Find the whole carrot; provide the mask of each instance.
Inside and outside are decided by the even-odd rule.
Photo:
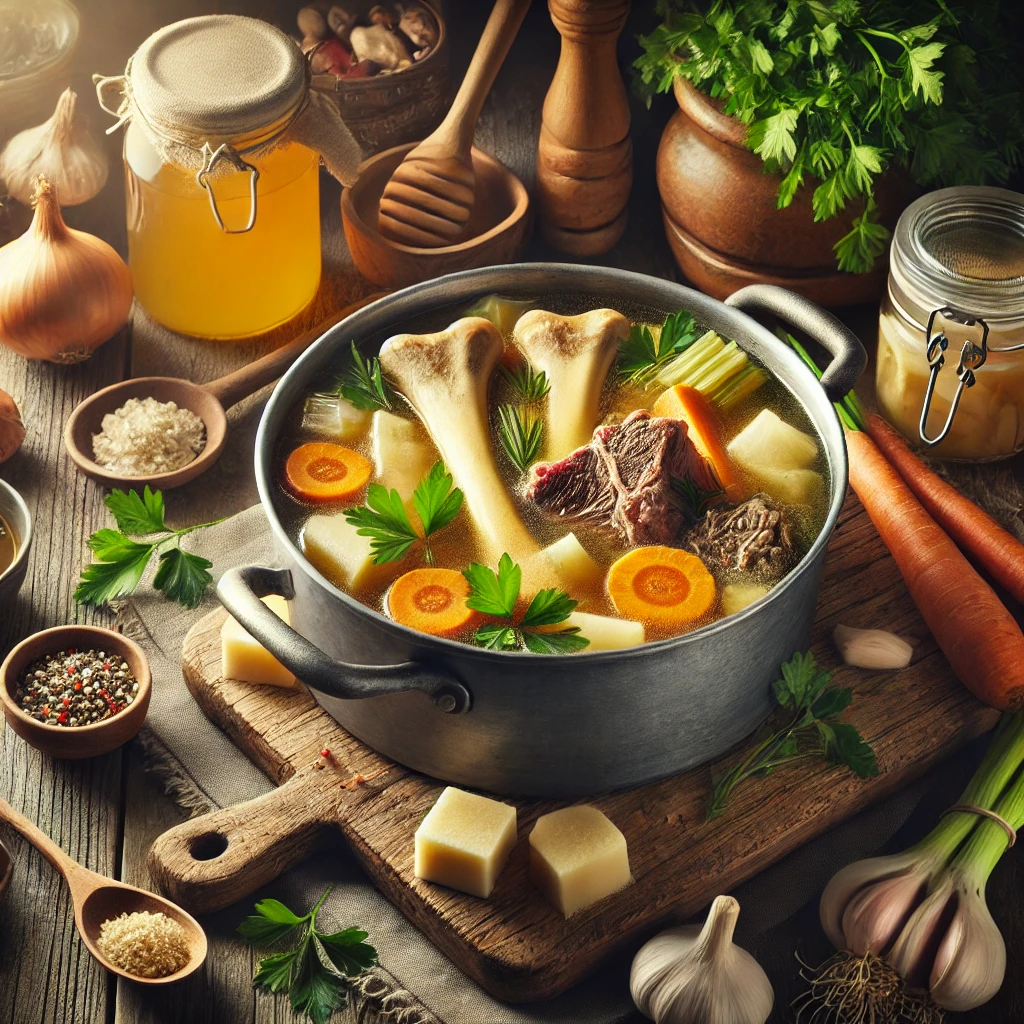
[[[1002,527],[990,516],[926,466],[908,447],[900,435],[876,413],[866,417],[866,429],[889,462],[894,466],[926,509],[952,538],[962,550],[972,555],[991,577],[1018,602],[1024,605],[1024,545]]]
[[[981,578],[943,529],[936,523],[867,433],[847,428],[850,482],[901,572],[911,596],[951,666],[966,688],[983,702],[1003,710],[1017,710],[1024,706],[1024,634],[989,585]]]

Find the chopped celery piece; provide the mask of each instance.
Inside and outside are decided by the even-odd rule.
[[[708,331],[681,354],[663,367],[657,375],[656,383],[667,388],[680,384],[694,387],[720,408],[726,408],[737,403],[761,386],[767,379],[766,372],[750,363],[749,356],[733,341],[726,343],[715,331]]]

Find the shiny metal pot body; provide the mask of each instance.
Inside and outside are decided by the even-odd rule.
[[[865,364],[863,346],[835,318],[790,292],[768,286],[751,286],[722,303],[681,285],[619,270],[574,265],[528,264],[463,272],[410,288],[369,305],[326,333],[284,376],[265,410],[257,438],[256,469],[259,489],[285,568],[247,567],[226,572],[218,590],[222,601],[244,626],[309,685],[321,705],[350,732],[391,759],[446,781],[494,792],[541,796],[574,796],[639,784],[713,759],[754,729],[770,712],[770,687],[783,661],[808,644],[827,543],[845,495],[847,467],[843,433],[830,401],[849,390]],[[341,362],[350,339],[373,336],[415,316],[495,292],[512,298],[560,292],[593,296],[606,306],[638,303],[663,310],[687,309],[767,366],[800,401],[824,442],[830,478],[830,500],[825,526],[799,565],[767,595],[742,612],[680,637],[619,651],[553,656],[491,652],[427,636],[396,624],[338,589],[311,566],[282,526],[275,509],[274,444],[290,410],[307,392],[316,373]],[[813,335],[834,357],[820,384],[792,351],[739,307],[773,313]],[[292,598],[292,631],[256,599],[270,592]]]

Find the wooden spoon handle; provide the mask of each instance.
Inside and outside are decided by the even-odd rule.
[[[424,143],[445,143],[453,152],[468,156],[475,132],[476,123],[483,105],[531,4],[531,0],[496,0],[467,71],[448,112],[441,124]]]
[[[217,398],[225,409],[229,408],[279,377],[304,350],[327,330],[359,309],[384,296],[388,292],[377,292],[350,304],[282,347],[229,374],[203,385],[204,389]]]
[[[0,797],[0,820],[4,820],[23,836],[31,844],[69,881],[74,874],[87,871],[60,848],[55,842],[26,817],[12,807]]]
[[[230,808],[221,809],[189,820],[163,833],[151,846],[148,857],[149,872],[155,883],[173,901],[195,914],[219,910],[254,892],[303,858],[325,824],[336,819],[332,815],[333,800],[317,790],[306,776],[300,774],[270,793]]]

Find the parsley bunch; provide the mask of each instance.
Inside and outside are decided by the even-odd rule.
[[[498,619],[498,623],[483,625],[476,630],[472,640],[479,646],[495,650],[525,650],[540,654],[562,654],[578,652],[589,646],[589,640],[579,635],[579,627],[569,627],[556,631],[547,631],[540,628],[565,622],[578,603],[558,588],[541,590],[533,597],[521,619],[515,614],[521,588],[522,570],[506,552],[499,561],[497,572],[482,564],[472,563],[462,572],[470,585],[470,596],[465,600],[468,607]]]
[[[397,561],[404,557],[415,544],[422,542],[425,563],[434,565],[435,561],[430,542],[431,535],[449,524],[456,518],[463,504],[463,492],[453,486],[453,479],[440,460],[432,468],[428,475],[414,490],[412,500],[421,525],[420,531],[414,527],[398,490],[389,491],[377,483],[368,487],[366,504],[344,511],[345,519],[357,528],[357,535],[370,537],[374,564]]]
[[[620,345],[618,361],[618,372],[623,380],[635,386],[647,386],[664,365],[684,351],[698,338],[698,332],[694,318],[688,311],[678,311],[668,315],[661,328],[647,324],[634,324],[626,340]]]
[[[732,791],[746,779],[763,777],[786,765],[809,758],[822,758],[830,763],[849,767],[860,779],[877,775],[878,769],[874,752],[854,725],[837,721],[839,717],[852,701],[852,689],[831,686],[831,673],[819,670],[813,654],[796,652],[781,668],[782,678],[773,683],[773,694],[782,712],[788,713],[788,719],[764,737],[750,754],[726,773],[717,783],[706,819],[710,821],[723,813]]]
[[[874,188],[879,175],[892,165],[904,168],[923,187],[1004,182],[1021,161],[1024,144],[1018,61],[997,0],[955,4],[939,0],[714,0],[703,14],[685,0],[658,0],[662,24],[640,41],[645,53],[635,63],[640,93],[668,91],[678,75],[724,103],[724,110],[749,126],[747,144],[763,158],[767,170],[782,173],[777,206],[786,208],[807,179],[814,177],[813,208],[816,221],[831,219],[854,200],[860,209],[849,232],[834,247],[840,269],[865,273],[885,249],[890,233],[878,222]]]
[[[222,520],[171,530],[165,523],[164,500],[161,491],[152,491],[147,484],[141,497],[133,488],[127,494],[115,488],[104,500],[115,519],[118,529],[102,529],[92,534],[87,544],[98,560],[84,567],[74,598],[80,604],[103,605],[114,599],[131,594],[139,583],[154,553],[159,554],[159,564],[152,586],[169,598],[191,609],[198,606],[208,585],[212,582],[212,561],[181,549],[181,539],[192,532],[214,525]]]
[[[306,1015],[314,1024],[325,1024],[334,1011],[347,1004],[347,979],[360,975],[377,963],[376,949],[364,941],[368,933],[355,927],[329,933],[321,932],[316,926],[316,916],[331,889],[327,890],[309,913],[300,918],[276,899],[264,899],[255,905],[257,914],[244,919],[237,930],[255,946],[267,946],[281,941],[300,928],[298,943],[293,949],[272,954],[260,960],[253,979],[253,986],[273,993],[288,992],[294,1013]]]

